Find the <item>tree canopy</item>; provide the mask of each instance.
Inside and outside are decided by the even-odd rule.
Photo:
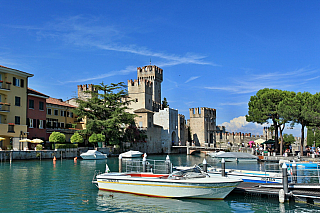
[[[248,111],[248,115],[246,115],[246,120],[249,122],[255,122],[261,124],[267,123],[271,120],[275,129],[275,150],[280,151],[279,149],[282,145],[282,143],[279,147],[278,140],[278,129],[281,125],[285,125],[286,120],[280,116],[278,109],[279,103],[288,95],[288,91],[283,91],[276,89],[272,89],[267,88],[259,90],[253,97],[252,95],[248,104],[249,109]]]
[[[162,102],[162,106],[163,110],[164,108],[168,108],[169,106],[169,105],[166,98],[164,97],[163,101]]]
[[[103,145],[104,147],[106,143],[113,144],[118,144],[120,141],[121,136],[122,136],[127,125],[134,123],[134,116],[136,115],[127,112],[128,107],[131,101],[128,96],[127,89],[123,82],[118,83],[111,83],[110,85],[106,85],[102,83],[93,86],[94,91],[84,91],[90,94],[88,99],[85,100],[78,98],[76,102],[80,105],[73,111],[81,118],[86,118],[86,129],[80,131],[87,134],[100,133],[106,136]]]
[[[83,141],[84,141],[82,136],[78,133],[77,132],[73,134],[70,139],[71,143],[83,143]]]
[[[64,143],[66,142],[66,138],[64,134],[59,132],[52,132],[50,136],[49,137],[49,142],[53,142],[58,143],[56,142],[60,143]]]

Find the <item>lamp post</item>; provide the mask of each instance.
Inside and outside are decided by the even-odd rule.
[[[314,147],[316,147],[315,144],[315,129],[316,131],[315,127],[313,128],[312,129],[312,130],[314,134],[313,143],[314,143]]]

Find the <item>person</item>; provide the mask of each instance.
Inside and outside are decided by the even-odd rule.
[[[307,157],[310,157],[310,149],[307,145],[306,148]]]

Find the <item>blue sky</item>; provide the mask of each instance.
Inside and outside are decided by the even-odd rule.
[[[107,84],[136,79],[136,68],[151,64],[161,67],[164,71],[164,80],[162,84],[162,98],[166,97],[170,106],[189,118],[189,108],[208,107],[217,109],[217,124],[227,126],[228,131],[262,134],[262,126],[245,122],[244,116],[248,113],[248,101],[259,89],[272,88],[300,92],[307,91],[313,94],[319,91],[320,15],[320,1],[171,1],[84,1],[80,0],[50,1],[8,1],[0,0],[0,64],[34,74],[29,81],[29,87],[55,98],[69,99],[76,95],[77,85],[103,82]],[[300,137],[298,128],[286,132]]]

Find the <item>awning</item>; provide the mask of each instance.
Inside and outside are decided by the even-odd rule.
[[[26,139],[19,140],[19,142],[31,142],[32,140],[25,138]]]
[[[43,143],[44,141],[40,139],[34,139],[30,142],[33,143]]]
[[[273,140],[269,140],[262,143],[263,144],[274,144],[276,142]]]

